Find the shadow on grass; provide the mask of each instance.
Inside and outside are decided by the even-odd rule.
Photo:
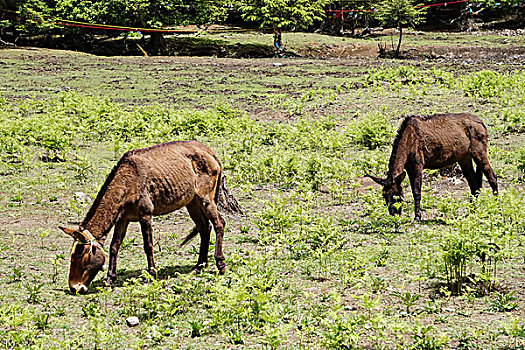
[[[434,218],[432,219],[422,219],[420,224],[423,225],[442,225],[447,223],[441,218]]]
[[[161,268],[158,272],[157,280],[163,280],[174,277],[178,274],[188,274],[192,272],[194,265],[175,265],[173,266],[166,266]],[[115,288],[120,288],[127,282],[132,282],[132,281],[140,278],[145,273],[146,269],[123,269],[118,271],[115,283]],[[106,274],[99,274],[97,279],[91,283],[86,294],[87,295],[98,293],[100,288],[104,289],[107,288],[106,283]],[[212,266],[207,266],[203,273],[209,273],[214,274],[218,271]],[[65,292],[63,294],[76,295],[66,288],[60,288],[55,290]]]
[[[177,265],[173,266],[166,266],[161,268],[158,272],[157,279],[162,280],[172,277],[176,276],[176,274],[187,274],[191,272],[193,265]],[[141,277],[145,271],[145,269],[123,269],[119,270],[118,269],[117,278],[115,282],[115,287],[122,287],[125,283],[130,281]],[[100,287],[105,287],[106,283],[106,276],[104,275],[103,277],[98,279],[91,284],[94,290]]]

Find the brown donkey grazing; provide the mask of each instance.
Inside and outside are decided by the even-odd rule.
[[[481,119],[474,115],[465,113],[456,114],[438,114],[427,116],[409,116],[404,119],[399,129],[393,145],[392,153],[389,162],[387,177],[384,179],[366,175],[383,187],[383,195],[391,215],[401,214],[401,207],[395,204],[400,202],[403,196],[403,192],[401,184],[407,173],[409,178],[414,200],[416,221],[421,222],[421,211],[420,206],[421,196],[422,174],[423,169],[439,169],[452,165],[457,162],[466,178],[472,194],[476,196],[482,186],[482,172],[486,176],[494,194],[498,193],[497,179],[489,163],[487,153],[487,130]],[[472,160],[477,165],[474,171]]]
[[[206,264],[211,231],[210,220],[216,233],[215,254],[216,265],[221,275],[226,271],[222,247],[225,222],[217,210],[217,201],[220,196],[230,197],[229,210],[234,211],[241,211],[230,193],[221,193],[228,190],[223,182],[221,162],[210,148],[196,141],[185,142],[171,142],[126,152],[110,173],[78,230],[59,227],[75,239],[71,254],[71,261],[69,277],[69,287],[72,292],[85,293],[89,284],[103,267],[105,260],[105,254],[101,248],[105,241],[111,228],[115,226],[110,248],[107,285],[113,288],[116,277],[117,256],[129,223],[136,220],[140,223],[149,272],[156,278],[156,271],[153,256],[152,216],[166,214],[185,206],[195,224],[194,228],[182,243],[186,244],[200,232],[201,240],[198,262],[194,268],[198,273]]]

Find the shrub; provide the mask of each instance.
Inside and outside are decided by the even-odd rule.
[[[515,108],[509,109],[504,109],[501,113],[501,115],[497,117],[496,122],[503,133],[506,134],[521,133],[525,132],[525,109],[519,107]],[[504,125],[499,126],[500,122]]]
[[[443,266],[449,289],[458,294],[462,293],[466,284],[477,288],[479,292],[491,292],[496,281],[499,261],[512,253],[513,240],[520,236],[523,229],[523,219],[524,215],[521,203],[524,197],[515,190],[501,191],[499,197],[493,196],[485,192],[462,206],[458,206],[448,214],[452,216],[445,221],[449,224],[449,231],[441,237],[440,244]]]
[[[483,70],[464,77],[461,83],[466,95],[471,97],[488,98],[502,98],[510,95],[513,101],[517,101],[521,94],[522,98],[525,91],[525,79],[522,73],[518,71],[513,74],[504,74],[489,70]]]
[[[394,127],[389,123],[384,115],[380,114],[371,114],[362,118],[358,121],[348,126],[346,131],[353,143],[358,146],[373,150],[389,143],[394,134]]]

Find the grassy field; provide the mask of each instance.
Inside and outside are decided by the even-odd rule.
[[[215,349],[219,348],[410,349],[517,349],[525,347],[524,209],[525,135],[525,76],[516,61],[491,57],[476,64],[450,56],[434,59],[385,60],[363,55],[347,59],[232,59],[181,57],[98,57],[81,53],[29,48],[0,50],[0,288],[0,348],[73,348],[77,349],[148,348]],[[58,225],[77,227],[109,172],[124,151],[166,141],[196,139],[211,146],[222,160],[232,191],[246,212],[246,216],[226,216],[225,249],[227,273],[220,277],[212,265],[200,275],[189,274],[198,256],[198,240],[181,249],[178,244],[193,226],[185,209],[154,219],[155,255],[160,279],[149,279],[138,225],[132,224],[120,253],[116,289],[104,290],[104,273],[99,274],[85,297],[71,294],[67,286],[71,238],[58,231]],[[490,133],[489,158],[502,190],[496,198],[485,185],[480,197],[472,198],[458,169],[426,172],[423,187],[423,224],[413,223],[413,204],[407,180],[402,217],[389,217],[378,187],[363,174],[385,175],[395,131],[404,115],[470,111],[483,119]],[[521,48],[519,40],[481,36],[477,45],[488,51],[496,44],[509,53]],[[287,39],[299,48],[312,42],[328,45],[342,39],[296,33]],[[440,35],[450,38],[441,44],[452,51],[471,42],[473,35]],[[407,47],[415,47],[431,34],[408,36]],[[140,324],[132,329],[125,324],[127,316],[139,316]],[[437,33],[428,45],[436,47]]]

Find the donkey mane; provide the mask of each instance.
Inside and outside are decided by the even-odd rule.
[[[413,126],[417,129],[417,123],[413,122],[415,118],[422,118],[419,116],[414,116],[408,116],[404,118],[402,122],[397,131],[397,133],[393,143],[391,157],[390,156],[388,167],[389,171],[394,168],[394,163],[396,158],[399,151],[399,145],[401,141],[403,135],[406,129],[409,124]]]
[[[85,227],[93,217],[103,198],[109,186],[113,180],[118,169],[125,160],[128,161],[124,155],[119,161],[113,168],[109,175],[107,177],[103,185],[99,191],[96,198],[90,208],[84,219],[81,224],[81,228],[85,228]]]

